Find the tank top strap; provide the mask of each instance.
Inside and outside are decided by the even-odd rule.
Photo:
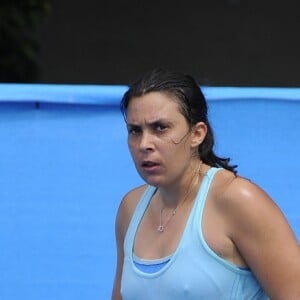
[[[221,168],[211,167],[206,173],[203,178],[203,180],[199,189],[198,193],[196,197],[196,201],[195,206],[192,213],[196,216],[191,219],[195,220],[199,225],[199,219],[202,223],[202,216],[204,207],[207,197],[210,187],[213,181],[215,174],[219,171],[223,169]]]
[[[131,253],[135,237],[136,232],[140,222],[153,196],[157,189],[156,187],[150,186],[148,185],[138,203],[134,212],[131,220],[127,230],[124,242],[124,245],[125,251],[128,250],[130,254]]]

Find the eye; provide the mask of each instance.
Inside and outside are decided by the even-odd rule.
[[[137,135],[141,133],[141,128],[138,126],[128,126],[127,129],[129,135]]]
[[[156,127],[158,131],[162,131],[166,129],[166,126],[163,125],[159,125]]]
[[[169,127],[165,124],[161,123],[155,123],[154,125],[153,123],[153,128],[155,131],[162,132],[167,131],[165,130]]]

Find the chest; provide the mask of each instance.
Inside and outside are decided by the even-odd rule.
[[[137,256],[148,259],[154,259],[168,256],[176,251],[182,237],[188,221],[191,207],[186,207],[177,212],[174,216],[171,211],[167,212],[161,216],[161,212],[154,209],[149,209],[144,215],[140,222],[135,235],[134,244],[134,252]],[[158,229],[163,225],[163,230]]]
[[[187,226],[193,226],[195,240],[201,233],[205,241],[211,250],[219,257],[241,267],[246,267],[246,264],[239,252],[232,241],[229,237],[229,230],[225,221],[214,208],[212,199],[207,199],[206,203],[203,209],[203,216],[193,214],[193,220],[190,216],[192,212],[193,204],[184,207],[174,215],[166,214],[163,219],[168,221],[163,231],[159,231],[158,228],[162,222],[159,212],[152,209],[146,211],[138,226],[135,236],[133,248],[135,255],[142,258],[149,259],[155,259],[165,257],[175,253],[181,241]]]
[[[170,299],[174,300],[179,299],[243,299],[243,297],[239,297],[243,292],[243,282],[242,277],[246,280],[253,280],[250,273],[246,276],[239,274],[239,272],[220,262],[208,253],[199,240],[187,239],[173,255],[170,262],[157,272],[150,274],[144,273],[133,267],[131,255],[126,255],[124,261],[122,281],[122,291],[123,299],[141,299],[145,300],[149,299]]]

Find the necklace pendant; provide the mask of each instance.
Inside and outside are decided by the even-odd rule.
[[[157,228],[157,229],[159,232],[163,232],[164,230],[164,226],[163,225],[159,225]]]

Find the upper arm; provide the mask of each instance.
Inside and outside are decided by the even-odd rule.
[[[268,294],[273,299],[300,299],[300,249],[297,241],[286,219],[280,210],[265,192],[255,185],[248,181],[241,178],[236,178],[231,184],[224,195],[225,203],[224,210],[230,224],[230,229],[231,238],[241,254],[258,280]]]
[[[123,207],[124,199],[123,199],[120,206],[119,207],[115,223],[115,235],[116,239],[117,257],[116,271],[113,288],[112,295],[112,300],[120,300],[122,299],[120,291],[121,284],[122,270],[122,269],[124,258],[123,244],[124,240],[124,230],[123,226],[124,220],[124,209]]]
[[[122,298],[120,293],[122,272],[124,257],[124,252],[123,247],[125,235],[131,219],[133,213],[137,203],[145,187],[143,186],[129,192],[122,200],[117,213],[115,224],[115,232],[117,251],[117,261],[115,278],[113,287],[112,296],[112,300],[121,300]]]

